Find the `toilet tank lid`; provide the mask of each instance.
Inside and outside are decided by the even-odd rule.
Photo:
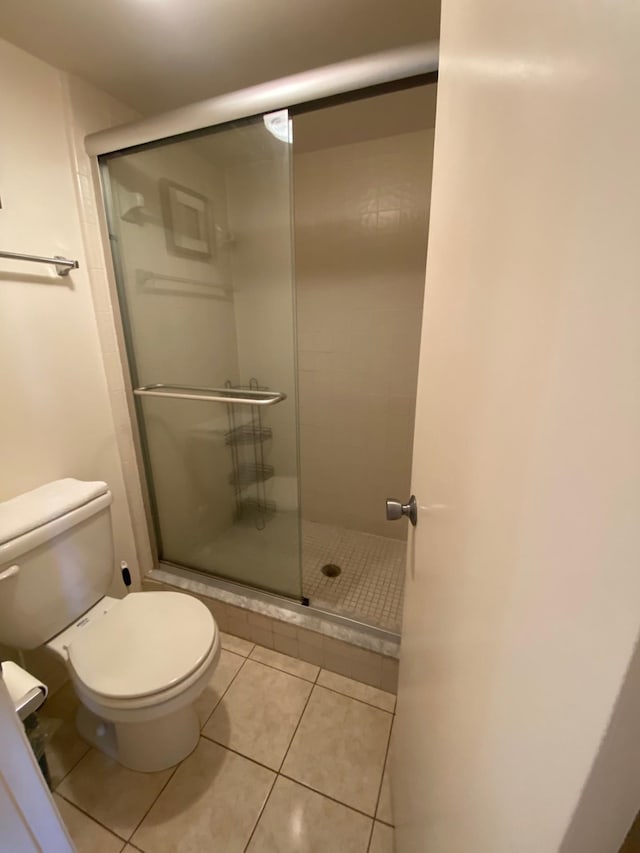
[[[107,484],[101,481],[87,482],[69,478],[65,478],[47,484],[3,502],[0,502],[0,545],[25,534],[86,504],[109,491]]]

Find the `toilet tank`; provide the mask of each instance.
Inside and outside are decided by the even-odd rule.
[[[113,577],[114,559],[110,511],[112,497],[106,483],[64,479],[50,483],[0,504],[0,643],[23,649],[33,649],[45,643],[69,625],[105,595]]]

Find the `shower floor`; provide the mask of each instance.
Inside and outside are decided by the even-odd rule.
[[[302,591],[313,606],[353,618],[362,622],[399,633],[401,629],[406,547],[404,541],[304,520],[302,524]],[[246,524],[234,524],[210,543],[189,553],[182,548],[176,562],[242,584],[255,584],[255,566],[260,565],[262,576],[270,582],[264,588],[294,590],[299,582],[299,558],[297,548],[297,517],[295,513],[279,512],[261,532]],[[342,569],[338,577],[327,577],[321,570],[324,564],[336,564]]]
[[[302,521],[303,590],[313,606],[346,615],[364,622],[399,633],[401,629],[406,550],[406,541],[399,540],[314,522]],[[336,564],[342,572],[336,577],[327,577],[321,570],[324,564]]]

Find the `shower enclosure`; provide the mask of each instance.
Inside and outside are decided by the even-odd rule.
[[[291,164],[287,112],[278,113],[103,157],[101,166],[108,208],[108,222],[149,489],[159,560],[302,600],[300,544],[292,257]],[[266,124],[284,131],[284,139],[274,136]]]
[[[199,572],[220,588],[269,593],[396,634],[400,631],[407,527],[384,519],[384,498],[408,495],[426,248],[435,101],[434,81],[414,81],[410,87],[337,104],[317,103],[292,112],[281,110],[158,139],[152,129],[144,143],[99,152],[108,223],[158,561],[162,567]]]
[[[432,84],[297,114],[293,119],[293,182],[300,439],[304,591],[314,605],[399,633],[401,623],[408,524],[385,520],[384,498],[409,496],[415,402],[424,285],[435,110],[435,88]]]

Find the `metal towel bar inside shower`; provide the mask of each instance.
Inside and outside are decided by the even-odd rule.
[[[270,406],[281,402],[286,399],[286,393],[274,391],[244,390],[228,388],[206,388],[158,383],[142,386],[133,390],[134,394],[138,396],[149,396],[182,399],[199,400],[237,405],[260,406]]]

